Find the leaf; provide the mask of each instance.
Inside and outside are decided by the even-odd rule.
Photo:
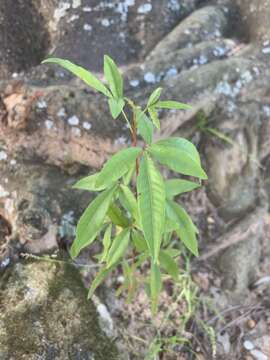
[[[100,191],[105,189],[107,187],[102,186],[98,187],[96,185],[96,180],[99,175],[99,173],[97,173],[83,178],[81,179],[72,186],[72,188],[83,190],[92,191]]]
[[[100,172],[98,177],[96,181],[96,186],[106,186],[116,181],[129,171],[142,149],[138,147],[134,147],[130,148],[121,150],[110,158],[105,164]]]
[[[147,108],[148,108],[156,104],[156,103],[160,97],[162,90],[162,88],[160,87],[156,89],[155,89],[150,96],[147,104]]]
[[[188,140],[184,138],[178,137],[169,137],[169,138],[162,140],[158,141],[157,144],[164,146],[170,146],[185,151],[190,154],[190,155],[197,163],[201,165],[200,155],[194,144]]]
[[[87,299],[91,299],[95,291],[98,287],[105,279],[113,269],[113,268],[108,269],[104,267],[103,268],[102,267],[93,281],[89,290]]]
[[[123,184],[125,185],[129,185],[129,184],[131,181],[134,174],[135,169],[136,165],[135,161],[133,165],[130,169],[123,177]]]
[[[155,314],[157,311],[158,301],[159,295],[161,291],[162,287],[162,283],[160,270],[159,266],[155,263],[152,263],[151,266],[150,286],[151,296],[151,309],[153,314]]]
[[[132,240],[137,251],[140,252],[144,252],[148,250],[148,247],[146,242],[144,238],[138,231],[134,230],[132,232]]]
[[[156,127],[158,129],[160,129],[160,122],[158,116],[158,114],[155,108],[153,107],[149,107],[148,110],[148,112],[151,118],[153,123]]]
[[[122,204],[135,220],[138,221],[139,218],[138,213],[138,207],[136,199],[134,195],[130,189],[126,186],[124,185],[120,185],[119,199]]]
[[[187,110],[193,108],[190,105],[175,101],[160,101],[155,104],[156,109],[157,108],[164,109],[170,109],[183,110]]]
[[[200,185],[200,184],[186,180],[180,179],[170,179],[172,180],[167,180],[165,183],[166,196],[170,199],[174,197],[183,193],[189,192],[201,186]]]
[[[106,88],[104,84],[98,79],[89,71],[67,60],[58,58],[49,58],[43,61],[42,60],[42,64],[49,63],[54,63],[59,65],[69,71],[82,80],[88,85],[96,90],[101,93],[108,97],[111,97],[110,91]]]
[[[111,204],[109,208],[107,213],[113,224],[121,227],[124,228],[129,226],[129,222],[127,218],[124,215],[120,208],[115,204]]]
[[[164,228],[165,210],[165,186],[161,174],[156,168],[151,158],[146,154],[144,154],[140,162],[139,175],[137,181],[138,204],[140,220],[145,238],[148,245],[149,251],[155,264],[158,260],[159,252],[161,241]]]
[[[130,229],[124,229],[123,231],[116,236],[113,240],[112,245],[107,255],[107,268],[109,268],[117,262],[124,253],[126,250],[128,246],[130,234]]]
[[[101,262],[105,261],[109,249],[111,244],[111,239],[112,225],[109,225],[106,230],[103,239],[103,252],[100,260]]]
[[[173,258],[169,253],[165,251],[161,251],[160,254],[160,263],[161,265],[169,275],[171,275],[174,280],[177,281],[179,273],[179,268],[177,264]]]
[[[191,219],[184,209],[178,204],[172,201],[167,201],[167,205],[166,209],[168,217],[175,221],[179,224],[179,228],[176,231],[177,234],[186,247],[196,256],[198,256],[198,245],[196,237],[196,229]]]
[[[123,79],[121,74],[118,69],[118,68],[113,60],[108,55],[104,55],[104,71],[105,77],[109,85],[109,86],[114,98],[122,98],[123,96]]]
[[[115,119],[119,116],[122,111],[125,104],[124,100],[120,98],[121,99],[118,99],[110,98],[108,102],[109,104],[110,111],[113,118],[114,119]]]
[[[176,147],[164,144],[166,143],[159,142],[152,145],[148,150],[152,156],[162,164],[166,166],[172,170],[180,173],[186,175],[197,177],[201,179],[207,179],[207,176],[195,157],[193,157],[191,153],[184,148]]]
[[[76,231],[76,237],[72,245],[70,253],[72,258],[77,257],[81,250],[92,243],[101,229],[109,207],[116,189],[116,185],[114,187],[104,191],[100,194],[92,201],[83,214],[80,219],[77,226]]]
[[[230,144],[231,145],[235,145],[235,142],[228,136],[224,134],[216,129],[210,127],[206,127],[205,130],[209,133],[215,136],[221,140],[223,140],[225,142]]]
[[[150,144],[152,143],[153,133],[153,125],[152,123],[146,115],[141,111],[140,111],[137,116],[138,132],[142,137],[144,141],[148,144]]]

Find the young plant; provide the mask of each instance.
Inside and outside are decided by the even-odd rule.
[[[150,260],[150,276],[145,278],[146,289],[150,296],[153,314],[157,309],[159,294],[162,288],[162,273],[164,272],[177,281],[178,275],[178,266],[176,261],[179,251],[171,247],[171,240],[173,236],[178,237],[194,256],[198,256],[198,249],[196,237],[198,230],[183,207],[174,200],[175,196],[188,192],[199,187],[198,183],[182,178],[165,180],[160,171],[159,167],[164,166],[176,173],[193,177],[199,179],[208,179],[201,165],[200,156],[194,145],[186,139],[178,137],[171,137],[153,143],[153,136],[154,128],[160,129],[159,109],[190,109],[188,105],[175,101],[160,101],[162,89],[158,88],[152,93],[148,100],[145,109],[136,104],[130,99],[124,96],[123,89],[123,78],[115,63],[109,56],[104,56],[104,72],[106,84],[102,82],[89,71],[66,60],[55,58],[50,58],[42,62],[58,64],[78,77],[91,87],[106,97],[112,117],[116,119],[121,115],[128,125],[131,135],[132,143],[130,147],[121,150],[110,158],[98,173],[85,177],[75,184],[73,188],[96,192],[97,195],[87,208],[79,220],[76,231],[76,237],[70,251],[72,258],[76,258],[83,249],[93,243],[96,239],[103,237],[103,251],[98,256],[101,267],[89,290],[89,298],[100,284],[118,265],[122,265],[125,280],[122,288],[131,295],[135,290],[137,285],[136,270],[144,261]],[[131,118],[127,117],[126,108],[130,110]],[[144,140],[138,143],[138,135]]]

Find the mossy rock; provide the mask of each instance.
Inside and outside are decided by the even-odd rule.
[[[28,262],[24,263],[18,263],[4,273],[0,279],[0,360],[34,360],[38,359],[51,360],[97,360],[118,359],[117,350],[113,344],[99,328],[96,310],[93,303],[87,300],[87,294],[77,271],[74,267],[60,264],[44,262]]]

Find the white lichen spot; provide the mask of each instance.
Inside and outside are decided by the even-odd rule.
[[[253,77],[250,71],[248,70],[244,72],[241,76],[242,80],[246,83],[248,83],[252,81],[253,79]]]
[[[104,304],[100,303],[97,307],[97,309],[100,319],[99,317],[101,327],[108,337],[112,336],[113,330],[113,321],[110,314],[107,309],[107,308]]]
[[[47,102],[44,100],[39,100],[37,103],[37,108],[39,109],[43,109],[47,108]]]
[[[137,10],[138,13],[140,14],[144,14],[149,13],[152,9],[152,4],[148,3],[147,3],[140,5]]]
[[[7,153],[4,151],[0,151],[0,161],[6,160],[8,157]]]
[[[226,55],[227,51],[227,49],[220,46],[217,46],[213,51],[214,56],[219,57]]]
[[[253,69],[254,72],[256,76],[260,75],[260,71],[258,67],[254,66]]]
[[[90,122],[84,121],[83,124],[83,128],[87,130],[90,130],[92,128],[92,124]]]
[[[83,12],[91,12],[92,10],[92,8],[88,6],[84,6],[86,7],[83,7],[82,11],[83,9]]]
[[[59,6],[59,7],[55,9],[54,14],[53,16],[56,22],[60,22],[58,21],[65,16],[67,12],[70,8],[71,7],[70,3],[62,1],[60,1]]]
[[[266,47],[262,49],[262,53],[265,54],[270,54],[270,47]]]
[[[81,130],[79,128],[75,127],[74,126],[71,130],[74,136],[79,137],[81,136]]]
[[[15,72],[12,74],[12,78],[16,78],[20,75],[19,74]]]
[[[81,0],[73,0],[72,7],[75,9],[81,6]]]
[[[65,117],[67,115],[66,112],[65,108],[61,108],[57,113],[57,116],[60,117]]]
[[[169,0],[168,3],[168,8],[172,11],[176,12],[180,10],[180,5],[178,0]]]
[[[53,129],[54,125],[53,121],[49,120],[46,120],[45,123],[45,127],[49,130]]]
[[[254,349],[255,347],[255,346],[251,341],[245,340],[247,341],[244,341],[243,345],[246,350],[250,350],[249,351]]]
[[[154,83],[156,82],[156,78],[154,74],[152,72],[148,72],[144,74],[144,81],[148,83]]]
[[[178,73],[178,71],[176,67],[171,67],[173,68],[168,69],[165,75],[165,78],[168,78],[176,76]]]
[[[123,22],[127,20],[128,10],[129,12],[129,7],[134,6],[135,4],[135,0],[124,0],[123,2],[119,2],[116,7],[115,11],[121,15],[121,19]]]
[[[106,19],[102,19],[101,21],[101,25],[105,27],[109,27],[110,25],[110,21],[109,20],[105,18]]]
[[[67,21],[68,23],[73,22],[79,19],[79,15],[74,14],[74,15],[71,16]]]
[[[135,87],[139,86],[140,82],[138,79],[134,79],[130,81],[130,85],[133,87]]]
[[[114,141],[115,145],[122,145],[126,144],[127,139],[126,138],[125,136],[120,136],[119,138]]]
[[[84,30],[89,32],[92,31],[92,25],[88,24],[84,24],[83,28]]]
[[[0,268],[5,268],[9,265],[11,261],[10,258],[6,257],[8,258],[6,258],[2,261],[0,263]]]
[[[60,237],[64,238],[65,237],[71,237],[75,236],[76,232],[75,219],[74,215],[74,211],[69,211],[69,212],[64,214],[62,217],[58,232],[59,232]]]
[[[270,106],[265,105],[264,107],[263,105],[263,112],[267,115],[265,116],[269,116],[270,118]]]
[[[79,118],[75,115],[71,116],[73,117],[68,118],[68,120],[67,120],[69,124],[69,125],[73,126],[77,126],[79,123]]]
[[[6,191],[0,184],[0,198],[2,198],[6,197],[10,195],[8,191]]]
[[[216,29],[214,33],[214,36],[217,37],[221,37],[221,33],[219,29]]]
[[[12,166],[15,166],[17,163],[18,162],[14,159],[13,158],[10,162],[11,167]]]
[[[189,35],[190,35],[191,31],[189,29],[185,29],[187,30],[184,30],[184,34]]]
[[[204,55],[200,55],[198,59],[194,59],[193,62],[195,65],[203,65],[207,63],[208,62],[208,58]]]
[[[263,42],[263,46],[265,47],[269,45],[270,43],[270,41],[268,40],[267,40]]]

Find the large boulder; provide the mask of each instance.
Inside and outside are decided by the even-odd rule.
[[[99,322],[95,307],[91,301],[87,301],[87,292],[83,286],[80,276],[76,269],[67,265],[44,262],[23,262],[10,268],[0,277],[0,360],[36,360],[40,359],[55,360],[99,360],[118,359],[117,351],[111,340],[108,339],[99,327]]]

